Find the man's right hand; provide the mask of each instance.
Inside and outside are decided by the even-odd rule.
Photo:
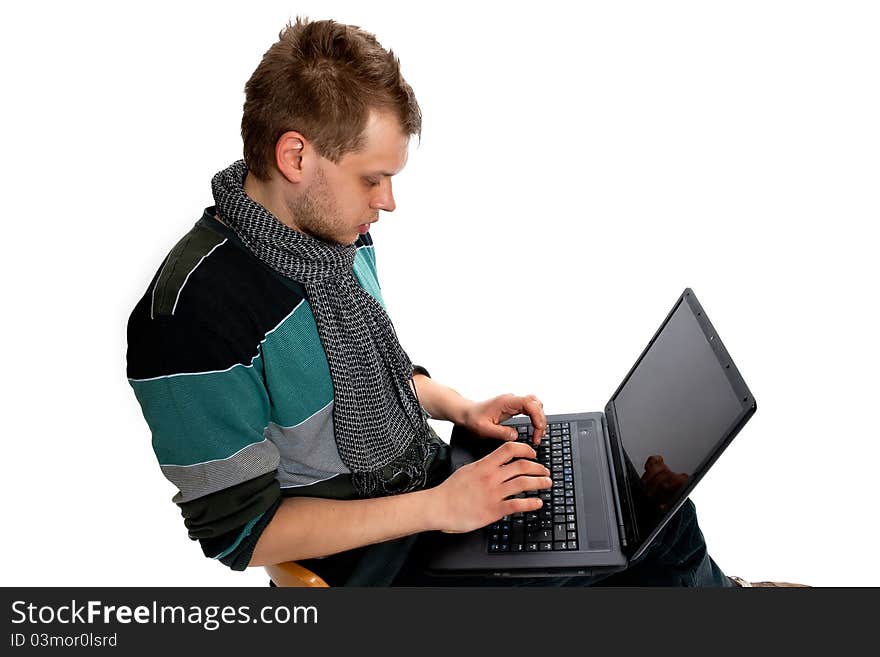
[[[534,512],[544,504],[539,497],[530,497],[506,499],[522,492],[550,488],[552,484],[549,470],[539,463],[524,459],[535,459],[536,451],[525,443],[507,442],[483,458],[460,468],[433,490],[437,504],[439,526],[442,531],[451,533],[468,532],[485,526],[505,516],[520,512]]]

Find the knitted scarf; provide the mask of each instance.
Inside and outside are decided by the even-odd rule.
[[[389,317],[381,304],[360,286],[352,270],[357,247],[327,242],[288,228],[266,209],[245,194],[243,187],[247,169],[241,159],[212,178],[212,191],[219,214],[255,256],[280,274],[302,284],[313,313],[328,363],[334,390],[333,416],[335,440],[342,462],[352,471],[352,481],[359,497],[371,497],[424,488],[427,479],[427,469],[437,447],[430,439],[425,415],[411,387],[412,364],[399,342]]]

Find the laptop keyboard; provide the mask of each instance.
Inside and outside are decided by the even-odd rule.
[[[550,423],[540,445],[535,447],[532,440],[533,429],[531,425],[518,426],[518,442],[526,442],[536,449],[537,461],[551,470],[552,488],[520,493],[517,497],[540,497],[543,501],[543,506],[535,512],[517,513],[505,517],[486,528],[488,534],[487,547],[489,553],[556,551],[577,550],[577,525],[575,509],[575,494],[571,446],[570,423]]]

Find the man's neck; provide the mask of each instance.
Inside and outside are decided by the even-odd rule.
[[[276,217],[282,223],[291,228],[296,229],[296,228],[289,211],[280,193],[268,182],[261,181],[249,172],[246,175],[243,187],[245,194],[253,200],[261,205]]]

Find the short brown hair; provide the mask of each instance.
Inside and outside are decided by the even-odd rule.
[[[405,134],[421,134],[421,112],[411,88],[401,75],[399,60],[380,45],[375,36],[358,28],[328,20],[310,22],[308,18],[297,17],[296,22],[285,27],[279,35],[279,41],[271,46],[245,86],[245,101],[241,127],[246,166],[258,179],[267,180],[275,166],[275,146],[281,135],[294,129],[311,141],[320,155],[336,163],[346,153],[360,150],[364,145],[364,130],[370,109],[395,113]]]

